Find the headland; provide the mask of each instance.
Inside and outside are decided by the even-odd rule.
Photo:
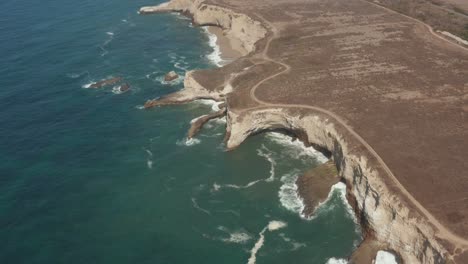
[[[224,102],[227,120],[226,143],[228,149],[236,149],[248,136],[264,131],[278,129],[287,130],[305,143],[330,153],[342,181],[346,183],[348,198],[355,211],[365,233],[364,243],[353,256],[364,254],[375,256],[377,250],[394,251],[404,263],[466,263],[468,259],[468,188],[467,137],[468,49],[434,31],[431,26],[413,18],[364,0],[271,1],[223,0],[174,0],[159,6],[141,8],[140,14],[175,11],[190,15],[196,25],[219,27],[225,36],[236,40],[245,52],[240,52],[243,56],[222,68],[188,72],[184,84],[185,88],[166,97],[148,101],[145,107],[182,103],[198,99],[211,99]]]

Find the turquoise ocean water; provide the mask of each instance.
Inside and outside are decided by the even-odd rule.
[[[360,233],[338,187],[313,220],[304,220],[299,214],[301,203],[295,193],[294,181],[301,172],[324,161],[320,154],[277,134],[261,135],[250,138],[238,150],[226,152],[222,143],[225,123],[213,120],[193,142],[187,142],[184,137],[192,119],[212,111],[210,102],[197,102],[185,105],[145,110],[138,109],[147,100],[182,88],[182,79],[171,86],[160,81],[166,72],[174,70],[183,75],[186,70],[216,67],[208,56],[214,51],[204,30],[190,26],[190,21],[174,14],[139,16],[136,12],[140,6],[159,3],[146,0],[96,0],[70,1],[46,0],[33,2],[5,0],[0,2],[0,239],[0,263],[249,263],[323,263],[347,256],[360,241]],[[123,77],[131,86],[131,91],[119,94],[111,86],[100,89],[85,89],[89,83],[112,77]]]

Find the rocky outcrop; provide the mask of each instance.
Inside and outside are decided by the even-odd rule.
[[[178,77],[179,79],[179,75],[174,71],[170,71],[172,72],[167,73],[164,78],[165,83],[166,82],[170,82],[177,79]]]
[[[334,162],[331,160],[314,168],[306,172],[297,179],[296,184],[298,187],[298,192],[300,196],[303,200],[305,206],[301,214],[308,217],[312,216],[316,209],[319,204],[324,202],[327,198],[330,192],[333,185],[339,182],[338,172],[337,171]]]
[[[142,14],[148,14],[152,13],[176,11],[177,12],[187,13],[191,15],[195,24],[203,26],[204,25],[217,26],[222,28],[226,36],[239,40],[242,46],[247,52],[251,52],[255,50],[255,43],[266,35],[267,32],[260,22],[253,20],[248,16],[222,7],[206,4],[205,4],[203,0],[173,0],[155,7],[142,7],[139,12]]]
[[[95,89],[100,88],[104,86],[115,84],[121,81],[123,79],[120,77],[114,77],[116,78],[112,78],[99,81],[94,83],[90,85],[90,88],[94,88]]]
[[[144,108],[151,108],[157,106],[166,105],[170,105],[186,103],[192,101],[202,99],[208,99],[216,101],[224,101],[224,96],[232,91],[232,86],[228,83],[224,85],[221,89],[214,91],[209,91],[199,84],[194,77],[194,71],[190,71],[186,73],[184,84],[184,88],[181,90],[164,97],[146,101]]]
[[[130,85],[127,83],[122,84],[119,88],[120,93],[121,92],[125,92],[129,90],[130,89]]]
[[[375,240],[385,245],[386,249],[393,250],[399,253],[405,263],[445,263],[446,250],[442,247],[436,239],[435,231],[429,223],[414,210],[410,211],[409,207],[394,193],[390,191],[380,174],[379,166],[367,158],[373,155],[365,152],[357,152],[359,143],[353,142],[351,138],[338,132],[344,130],[337,128],[331,118],[321,113],[309,111],[307,113],[281,108],[264,108],[250,110],[239,114],[232,112],[227,112],[228,130],[227,148],[231,149],[236,148],[250,135],[273,129],[285,129],[291,131],[305,131],[307,143],[313,143],[331,151],[340,176],[346,183],[348,191],[353,197],[355,207],[364,230],[372,230]]]
[[[225,116],[226,110],[225,108],[222,109],[216,112],[206,115],[201,116],[192,122],[187,137],[188,139],[192,139],[203,127],[207,122],[213,119],[220,118],[224,116]]]

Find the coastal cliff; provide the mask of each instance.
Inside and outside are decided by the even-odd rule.
[[[377,241],[379,245],[379,250],[390,250],[396,252],[404,263],[451,263],[449,250],[437,237],[435,229],[423,215],[410,201],[398,193],[387,176],[386,172],[372,154],[335,118],[323,112],[305,109],[269,105],[240,109],[229,99],[235,96],[231,83],[227,81],[221,85],[221,89],[206,89],[197,79],[195,72],[187,72],[184,89],[165,98],[149,101],[148,107],[168,103],[180,103],[203,98],[226,102],[227,121],[226,142],[228,149],[233,149],[240,145],[250,135],[274,129],[284,129],[290,131],[307,144],[317,146],[331,152],[341,178],[347,184],[348,199],[354,208],[365,233],[366,239]],[[219,6],[208,4],[201,0],[174,0],[159,6],[141,8],[140,13],[144,14],[176,11],[190,14],[197,25],[213,25],[221,27],[226,34],[238,39],[250,55],[257,53],[255,44],[267,35],[267,27],[247,16]]]
[[[142,14],[147,14],[165,12],[177,12],[186,13],[191,15],[194,23],[201,26],[217,26],[222,28],[225,35],[240,41],[243,48],[247,53],[255,51],[255,43],[266,35],[267,32],[260,22],[253,20],[249,16],[239,13],[234,12],[228,9],[212,5],[205,4],[203,0],[174,0],[154,7],[142,7],[139,12]]]

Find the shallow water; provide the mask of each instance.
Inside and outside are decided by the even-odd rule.
[[[46,0],[34,3],[7,0],[0,3],[0,103],[0,154],[0,239],[4,242],[0,250],[0,263],[247,263],[263,229],[264,241],[255,255],[256,263],[326,263],[328,259],[346,257],[360,240],[360,233],[338,188],[313,220],[304,220],[299,213],[301,204],[294,190],[294,179],[303,171],[324,161],[322,156],[310,149],[305,151],[300,145],[277,135],[263,135],[250,138],[237,151],[225,152],[222,142],[225,123],[212,120],[195,140],[187,143],[185,136],[191,120],[212,110],[209,104],[197,102],[181,106],[158,108],[147,111],[139,109],[146,100],[170,93],[182,87],[182,78],[173,84],[161,82],[165,73],[173,69],[183,76],[185,70],[215,67],[208,36],[201,29],[190,27],[190,21],[174,14],[139,16],[136,12],[141,5],[155,4],[151,1],[96,0],[66,1]],[[120,94],[111,86],[100,89],[85,89],[89,84],[112,76],[124,78],[131,86],[131,90]],[[280,228],[267,228],[272,221],[285,224]]]

